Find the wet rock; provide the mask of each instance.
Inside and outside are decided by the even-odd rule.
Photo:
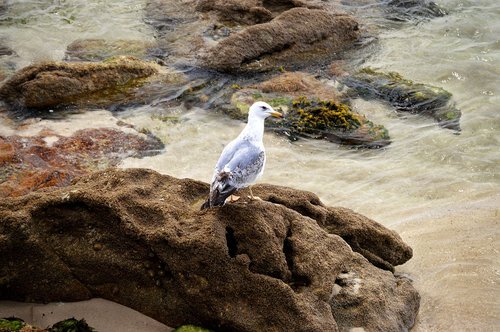
[[[131,56],[146,60],[150,60],[156,58],[162,58],[166,55],[164,51],[159,48],[155,43],[138,40],[116,40],[94,39],[78,39],[67,46],[65,58],[70,61],[101,61],[111,57],[122,56]]]
[[[418,310],[419,297],[409,280],[375,267],[361,254],[354,252],[341,236],[324,231],[311,216],[327,220],[341,229],[342,223],[356,231],[351,236],[344,235],[349,241],[356,242],[368,252],[394,263],[406,260],[389,257],[408,257],[409,249],[396,234],[369,220],[346,210],[334,216],[313,194],[276,186],[255,186],[264,201],[251,201],[242,198],[237,203],[202,211],[198,210],[209,190],[208,184],[186,179],[177,179],[148,170],[133,169],[102,171],[82,178],[70,187],[0,200],[0,273],[0,291],[5,299],[41,301],[71,301],[100,297],[131,307],[170,326],[193,324],[220,331],[346,331],[355,327],[371,331],[398,331],[411,328]],[[101,251],[95,251],[91,243],[104,243]]]
[[[69,185],[75,177],[100,169],[116,165],[124,158],[133,156],[138,157],[157,154],[165,147],[155,136],[140,134],[131,130],[129,134],[119,130],[102,128],[104,129],[87,129],[78,131],[70,137],[61,136],[50,132],[31,137],[12,136],[4,137],[0,136],[0,197],[17,196],[48,187],[60,187]]]
[[[145,8],[145,22],[151,25],[156,32],[159,47],[169,53],[166,63],[191,67],[213,68],[219,71],[232,71],[241,70],[256,71],[272,69],[274,65],[308,65],[324,59],[338,57],[340,52],[351,45],[358,35],[357,24],[354,19],[338,12],[335,5],[321,1],[294,0],[290,1],[264,1],[260,0],[230,1],[209,0],[197,1],[165,0],[147,0]],[[248,45],[257,41],[255,51],[260,54],[239,54],[241,50],[245,51]],[[231,63],[228,69],[222,62],[233,56],[237,57],[234,61],[242,61],[245,68],[237,68],[241,62]],[[245,39],[251,35],[255,36],[244,45]],[[263,63],[257,63],[261,57],[267,58]],[[223,53],[225,60],[218,59]],[[321,12],[306,12],[309,9]],[[218,47],[225,47],[221,52]]]
[[[153,28],[156,37],[155,41],[160,49],[168,53],[168,57],[164,59],[165,63],[173,65],[190,66],[194,65],[196,55],[205,47],[204,32],[211,27],[213,27],[214,22],[201,16],[195,9],[198,0],[146,0],[144,8],[144,21]]]
[[[446,15],[447,13],[444,8],[441,7],[433,1],[423,0],[391,0],[387,1],[383,1],[383,5],[385,5],[386,17],[393,20],[400,21],[406,21],[411,20],[415,18],[426,18],[441,17]]]
[[[90,104],[109,103],[109,97],[118,94],[126,94],[128,90],[142,83],[144,79],[158,73],[159,69],[155,64],[142,61],[132,57],[115,57],[99,63],[88,62],[82,63],[48,62],[29,66],[20,70],[0,87],[0,97],[12,108],[46,109],[75,104]]]
[[[379,19],[389,20],[398,22],[419,21],[437,17],[441,17],[447,15],[447,11],[433,1],[425,0],[340,0],[340,7],[357,17],[368,18],[367,22],[371,25],[376,21],[386,26],[388,22],[379,21]],[[372,26],[368,29],[376,28]]]
[[[390,144],[390,138],[387,129],[381,125],[376,125],[365,117],[352,111],[348,105],[329,100],[310,100],[304,97],[292,101],[292,106],[287,114],[279,125],[281,130],[290,135],[296,135],[319,139],[325,139],[329,141],[341,144],[373,148],[379,148]]]
[[[242,1],[236,0],[200,0],[196,6],[196,10],[202,12],[212,12],[216,14],[218,22],[224,22],[232,24],[239,24],[250,25],[268,22],[280,14],[293,8],[302,7],[312,9],[323,9],[327,7],[325,4],[318,1],[286,0],[265,1],[261,0],[246,0]]]
[[[196,10],[202,12],[215,12],[220,22],[228,22],[252,25],[253,24],[268,22],[273,18],[272,12],[263,6],[263,0],[243,0],[245,1],[231,0],[227,1],[221,0],[200,0],[196,6]]]
[[[316,78],[311,74],[303,72],[285,72],[268,80],[255,85],[255,87],[265,93],[283,93],[295,97],[304,96],[304,95],[321,99],[338,99],[338,94],[334,87],[323,82]]]
[[[146,23],[151,25],[157,32],[160,37],[169,32],[173,31],[181,25],[193,23],[199,19],[195,9],[197,1],[190,0],[186,1],[178,0],[147,0],[144,9],[145,12],[144,19]]]
[[[7,0],[0,0],[0,14],[3,14],[7,9],[8,5]]]
[[[0,56],[12,55],[16,53],[9,47],[5,45],[0,44]]]
[[[232,108],[226,109],[226,113],[235,118],[244,118],[250,106],[257,100],[265,101],[275,108],[281,110],[285,115],[283,119],[273,121],[268,124],[269,128],[294,140],[304,137],[318,139],[323,139],[340,144],[371,148],[377,148],[390,145],[390,139],[387,129],[380,125],[375,125],[364,116],[352,111],[349,106],[336,100],[333,88],[328,89],[318,81],[307,75],[303,76],[298,73],[294,75],[283,75],[285,79],[274,79],[260,84],[263,90],[253,89],[243,89],[234,93],[231,99]],[[332,96],[331,100],[323,100],[315,97],[315,95]],[[307,90],[318,85],[317,93],[307,94]],[[262,91],[280,91],[291,91],[287,93],[270,92],[266,93]],[[308,94],[311,98],[303,97]],[[300,76],[304,80],[297,80]]]
[[[15,63],[11,60],[18,55],[14,51],[8,46],[4,44],[5,40],[2,38],[0,38],[0,83],[13,75],[15,71]],[[0,12],[1,14],[1,7]]]
[[[263,71],[275,69],[281,66],[288,66],[312,63],[316,60],[322,60],[338,56],[338,53],[352,46],[358,35],[358,24],[351,16],[336,14],[323,10],[302,8],[294,8],[284,12],[269,22],[251,26],[222,40],[208,50],[201,58],[201,62],[207,67],[226,72],[245,71]]]
[[[399,74],[394,72],[384,73],[376,71],[370,68],[364,68],[356,74],[343,78],[342,82],[354,89],[361,97],[368,98],[379,98],[388,102],[399,111],[425,115],[429,116],[435,119],[441,127],[458,131],[460,131],[460,123],[461,111],[456,108],[451,100],[452,94],[442,88],[420,83],[416,83],[410,80],[404,78]]]

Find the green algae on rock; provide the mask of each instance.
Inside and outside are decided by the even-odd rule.
[[[24,327],[27,325],[23,320],[15,317],[11,317],[7,318],[4,318],[0,319],[0,332],[15,332],[19,331]]]
[[[213,330],[206,329],[198,326],[192,325],[182,325],[171,332],[213,332]]]
[[[84,319],[78,320],[74,318],[71,318],[64,320],[57,323],[48,329],[48,332],[91,332],[96,331],[91,327],[90,327]]]
[[[452,94],[442,88],[426,84],[416,83],[410,80],[403,78],[399,73],[393,72],[383,73],[368,67],[362,69],[357,73],[353,75],[345,77],[342,82],[355,90],[361,97],[370,98],[379,98],[387,101],[399,111],[407,112],[426,115],[435,119],[441,127],[458,131],[460,131],[460,123],[461,111],[455,108],[451,100]]]
[[[243,89],[233,94],[231,100],[233,117],[243,118],[252,103],[258,100],[264,101],[286,114],[283,119],[271,121],[268,126],[278,133],[284,134],[292,140],[296,140],[300,137],[322,139],[339,144],[373,148],[385,147],[390,143],[390,138],[387,130],[384,126],[375,124],[362,115],[352,111],[349,106],[334,100],[323,100],[316,98],[308,98],[301,96],[296,98],[281,94],[273,93],[265,93],[256,89]]]
[[[153,63],[143,61],[133,57],[118,56],[98,63],[92,62],[77,62],[73,63],[59,62],[48,62],[31,65],[22,69],[16,73],[0,87],[0,96],[11,108],[46,109],[75,104],[85,104],[106,103],[105,99],[118,93],[126,94],[128,90],[143,83],[144,79],[159,73],[159,66]]]
[[[390,143],[388,132],[386,128],[380,125],[375,125],[364,116],[352,111],[349,106],[335,101],[315,100],[311,100],[304,97],[300,97],[293,101],[289,112],[280,125],[288,130],[293,134],[308,137],[325,139],[329,141],[347,145],[355,145],[365,147],[383,147]]]
[[[25,323],[22,319],[14,317],[0,319],[0,332],[94,332],[95,330],[87,324],[84,319],[78,320],[74,318],[71,318],[57,322],[51,327],[44,329],[37,328]]]

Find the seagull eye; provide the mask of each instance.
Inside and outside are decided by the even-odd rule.
[[[265,111],[265,110],[269,109],[265,106],[261,106],[261,109]]]

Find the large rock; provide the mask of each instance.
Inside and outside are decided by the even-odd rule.
[[[441,127],[460,132],[460,125],[461,111],[456,108],[452,100],[452,94],[445,89],[427,84],[419,83],[406,79],[396,72],[380,72],[367,67],[352,75],[342,78],[343,83],[357,91],[361,97],[368,98],[378,98],[387,101],[399,111],[425,115],[434,118]]]
[[[351,16],[336,14],[325,10],[301,8],[293,8],[284,12],[269,22],[251,26],[224,39],[208,50],[206,54],[202,56],[202,61],[206,66],[221,71],[255,71],[268,70],[282,66],[310,64],[317,60],[321,60],[334,58],[342,51],[352,46],[354,42],[358,37],[358,24]]]
[[[108,170],[84,177],[68,188],[30,194],[22,197],[0,200],[0,298],[25,301],[72,301],[101,297],[129,306],[171,326],[188,323],[200,325],[221,331],[347,331],[355,327],[371,331],[401,331],[412,327],[419,305],[419,296],[408,280],[376,267],[360,254],[353,251],[344,238],[358,251],[362,250],[390,264],[399,264],[411,257],[411,249],[403,243],[397,234],[349,210],[325,207],[314,194],[265,184],[254,189],[265,201],[241,200],[223,207],[199,211],[208,191],[208,184],[186,179],[177,179],[146,170],[129,170]],[[330,233],[319,227],[318,222],[326,227]]]
[[[55,186],[60,187],[69,185],[74,178],[101,169],[116,165],[126,157],[141,157],[160,153],[164,147],[163,143],[156,137],[149,133],[140,133],[130,128],[122,130],[106,128],[80,130],[68,137],[62,136],[50,131],[43,131],[35,136],[0,136],[0,197],[19,196],[43,188]]]
[[[73,104],[91,104],[97,102],[106,102],[108,95],[123,93],[140,84],[141,80],[158,73],[157,65],[131,57],[115,57],[99,63],[87,62],[81,63],[49,62],[32,65],[20,70],[0,87],[0,97],[13,108],[23,108],[44,109]]]

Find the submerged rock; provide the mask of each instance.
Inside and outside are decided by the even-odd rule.
[[[415,18],[426,18],[441,17],[446,15],[447,13],[445,9],[441,7],[433,1],[423,0],[386,0],[382,2],[385,7],[386,15],[390,19],[398,21],[406,21],[411,20]]]
[[[0,291],[5,299],[28,301],[73,301],[99,297],[126,305],[171,326],[193,324],[220,331],[347,331],[355,327],[371,331],[400,331],[412,327],[419,305],[419,296],[409,280],[376,267],[354,249],[391,264],[400,264],[411,257],[411,250],[396,233],[347,209],[325,207],[314,194],[282,187],[266,185],[255,186],[255,191],[264,201],[251,201],[242,198],[237,203],[202,211],[198,210],[209,190],[208,184],[186,179],[177,179],[148,170],[133,169],[129,170],[108,170],[83,177],[71,187],[0,200],[0,207]],[[330,234],[318,225],[326,225]]]
[[[0,45],[0,56],[13,55],[16,53],[9,47],[5,45],[1,44]]]
[[[364,68],[354,75],[348,76],[342,79],[343,83],[357,91],[361,97],[370,98],[379,98],[387,101],[399,111],[407,112],[426,115],[435,119],[441,127],[458,131],[460,131],[460,123],[461,111],[455,108],[451,100],[452,94],[442,88],[420,83],[416,83],[410,80],[404,78],[399,74],[394,72],[384,73],[376,71],[370,68]]]
[[[48,62],[29,66],[22,69],[15,74],[0,87],[0,97],[12,108],[46,109],[59,107],[64,105],[83,104],[109,103],[109,97],[118,94],[126,94],[128,90],[142,83],[142,80],[158,73],[159,69],[155,64],[146,62],[132,57],[115,57],[99,63],[88,62],[82,63]]]
[[[150,134],[144,135],[132,130],[128,133],[119,130],[101,128],[103,129],[87,129],[78,131],[70,137],[66,137],[50,132],[41,133],[37,136],[31,137],[12,136],[4,137],[0,136],[0,197],[18,196],[47,187],[60,187],[69,185],[74,178],[93,171],[116,165],[123,159],[131,156],[140,157],[159,153],[164,147],[160,140]]]
[[[293,8],[284,12],[269,22],[248,27],[241,31],[230,35],[213,46],[201,58],[202,63],[207,67],[226,72],[245,71],[265,71],[278,68],[278,67],[312,63],[316,60],[335,58],[338,53],[352,46],[354,42],[358,37],[358,24],[351,16],[336,14],[324,10],[301,8]]]
[[[165,56],[165,52],[159,48],[155,43],[138,40],[116,40],[94,39],[80,39],[73,42],[67,46],[65,58],[70,61],[101,61],[111,57],[122,56],[131,56],[142,59],[149,60],[156,58],[161,58]]]

